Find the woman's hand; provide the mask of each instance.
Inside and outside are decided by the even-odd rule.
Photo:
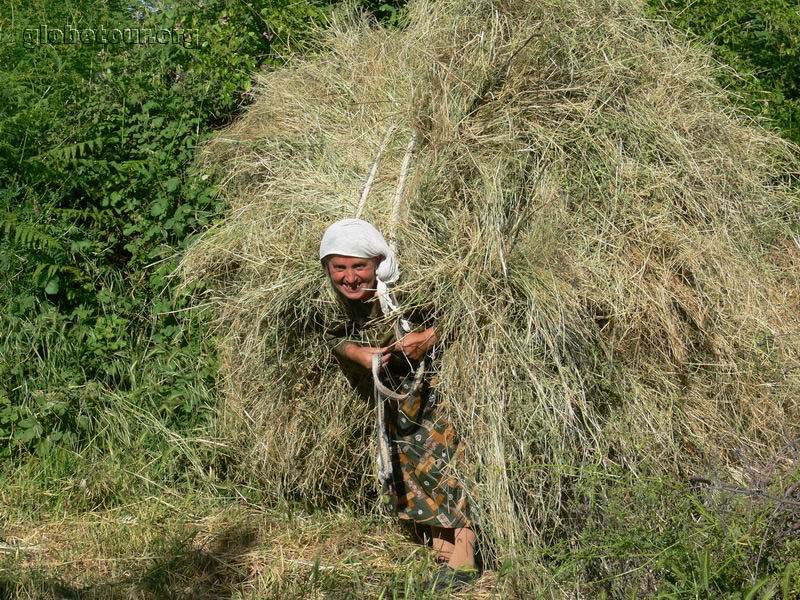
[[[346,358],[368,370],[372,369],[372,357],[376,354],[381,355],[381,366],[386,367],[389,362],[391,353],[395,351],[401,352],[411,360],[419,360],[437,343],[438,339],[435,329],[431,327],[423,331],[409,333],[389,347],[378,347],[364,346],[348,341],[341,350]]]
[[[435,328],[431,327],[423,331],[409,333],[395,343],[394,348],[413,360],[419,360],[435,345],[438,340]]]
[[[369,371],[372,369],[372,356],[376,354],[381,354],[381,366],[386,367],[390,358],[390,348],[384,348],[367,346],[363,346],[352,342],[349,342],[344,345],[343,351],[344,355],[350,360],[360,365]]]

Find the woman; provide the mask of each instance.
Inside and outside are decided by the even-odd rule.
[[[320,259],[335,292],[348,314],[349,323],[329,334],[329,342],[334,353],[351,376],[364,380],[374,368],[388,386],[399,392],[397,400],[385,404],[389,464],[383,464],[378,453],[381,478],[400,518],[430,529],[434,550],[445,565],[428,581],[431,588],[439,590],[462,585],[477,577],[474,551],[476,540],[468,515],[467,496],[460,484],[447,470],[457,458],[458,437],[452,426],[442,417],[435,389],[435,378],[426,376],[419,382],[420,364],[439,340],[433,326],[412,331],[410,324],[399,317],[389,286],[398,280],[399,271],[394,254],[379,231],[367,222],[359,219],[344,219],[333,224],[325,231],[320,246]],[[378,392],[376,400],[383,404],[384,398]]]

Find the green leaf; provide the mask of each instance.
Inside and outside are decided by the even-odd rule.
[[[165,213],[167,204],[164,199],[159,199],[151,204],[150,211],[150,216],[157,217]]]
[[[58,278],[54,277],[55,278],[50,279],[45,286],[45,292],[52,295],[58,293],[60,288]]]

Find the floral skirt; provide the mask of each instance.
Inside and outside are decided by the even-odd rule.
[[[391,500],[400,518],[420,524],[444,528],[461,528],[470,526],[467,494],[453,471],[464,453],[459,451],[459,438],[453,426],[444,418],[438,405],[434,377],[425,380],[416,394],[401,402],[387,402],[387,426],[391,445],[394,477],[390,489]],[[399,391],[410,389],[414,377],[412,373],[401,380]]]

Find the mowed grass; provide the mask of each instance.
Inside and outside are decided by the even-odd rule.
[[[17,523],[4,527],[0,568],[0,598],[178,598],[423,597],[421,581],[433,561],[429,549],[415,543],[388,519],[353,516],[345,512],[308,514],[261,510],[219,500],[149,498],[108,511],[97,511],[40,522]],[[470,589],[469,597],[490,597],[494,588],[493,574],[486,573],[480,583]]]
[[[259,502],[260,491],[243,485],[232,487],[211,478],[176,484],[157,481],[156,473],[134,458],[107,457],[92,463],[86,457],[74,456],[71,463],[58,455],[45,458],[33,457],[17,469],[7,469],[0,479],[0,599],[13,598],[383,598],[432,597],[422,591],[423,579],[435,566],[431,550],[388,515],[358,514],[347,508],[315,509],[297,502],[267,507]],[[489,569],[478,583],[469,589],[466,597],[489,598],[497,591],[495,573]]]
[[[540,547],[520,548],[515,559],[488,565],[480,581],[456,594],[433,595],[423,590],[424,577],[436,567],[432,552],[390,516],[346,507],[316,508],[299,502],[267,505],[262,490],[212,477],[179,483],[162,481],[135,457],[78,458],[71,464],[57,457],[33,458],[15,469],[7,469],[0,482],[0,598],[133,598],[496,598],[795,598],[800,596],[800,496],[792,460],[754,474],[752,487],[735,487],[717,479],[689,482],[637,479],[604,468],[585,473],[573,492],[572,520]]]
[[[396,242],[403,277],[394,289],[406,315],[429,314],[443,342],[434,367],[443,411],[464,441],[464,462],[455,469],[472,495],[474,508],[497,561],[517,560],[520,546],[542,547],[542,539],[571,537],[562,524],[582,517],[573,489],[602,465],[617,466],[628,476],[688,479],[710,473],[747,488],[749,467],[767,463],[800,432],[800,347],[797,343],[800,249],[795,243],[800,197],[788,184],[800,170],[796,149],[737,114],[715,79],[718,69],[703,50],[686,46],[685,36],[647,18],[637,0],[559,0],[542,2],[451,1],[410,3],[406,28],[385,31],[357,18],[334,21],[317,54],[258,77],[252,105],[205,148],[205,164],[223,172],[227,214],[188,249],[177,274],[204,292],[194,300],[210,310],[219,354],[221,402],[240,477],[258,479],[266,493],[351,502],[372,487],[371,403],[348,386],[325,341],[325,332],[348,320],[329,290],[316,253],[325,227],[359,211],[359,190],[378,161],[378,174],[361,214]],[[409,158],[410,174],[398,205],[396,191]],[[418,137],[414,155],[407,153],[412,132]]]

